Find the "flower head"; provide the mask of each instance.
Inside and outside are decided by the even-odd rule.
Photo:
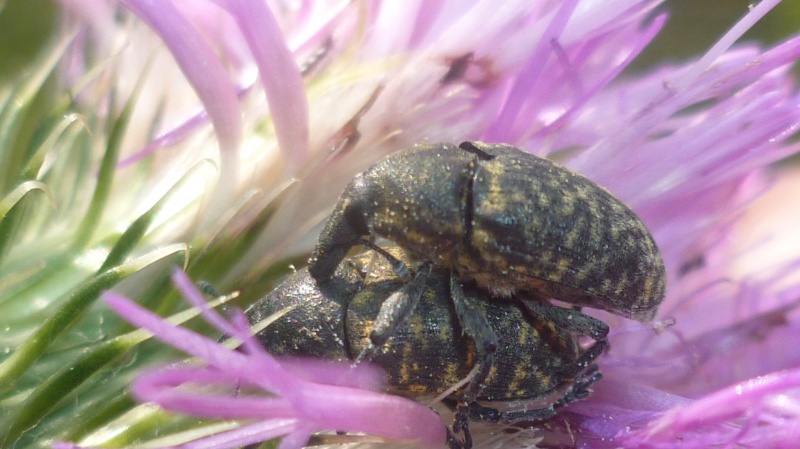
[[[9,356],[0,362],[0,391],[14,399],[11,411],[0,418],[0,445],[22,447],[53,439],[121,445],[160,433],[144,425],[149,420],[120,393],[135,374],[169,357],[162,347],[139,350],[143,337],[131,338],[117,318],[94,304],[101,290],[115,287],[165,315],[181,307],[165,280],[166,264],[183,264],[192,279],[208,279],[219,288],[243,290],[243,300],[253,300],[275,281],[274,271],[311,248],[315,229],[351,176],[384,155],[423,142],[502,141],[563,163],[601,184],[634,209],[651,230],[667,265],[668,294],[653,325],[586,310],[611,325],[610,351],[598,360],[604,376],[588,399],[572,405],[546,426],[525,428],[522,434],[543,438],[541,445],[588,447],[791,447],[798,418],[796,376],[800,353],[785,342],[797,340],[797,257],[769,266],[745,262],[762,242],[741,246],[741,219],[775,179],[769,165],[797,152],[798,97],[790,69],[800,55],[800,39],[794,38],[769,49],[733,43],[779,1],[763,0],[699,59],[635,74],[624,71],[667,21],[656,0],[463,2],[227,1],[62,0],[65,34],[6,98],[0,125],[0,227],[0,266],[3,270],[0,310],[9,320],[4,340]],[[137,383],[136,392],[178,393],[147,382],[174,376],[167,386],[193,379],[238,379],[249,387],[268,388],[244,368],[262,364],[276,375],[269,391],[341,392],[346,386],[299,378],[249,344],[246,354],[226,352],[203,339],[207,354],[229,362],[162,372]],[[273,400],[275,418],[260,436],[286,435],[282,445],[300,445],[312,430],[330,428],[396,434],[316,415],[302,394]],[[195,412],[208,405],[202,395],[188,398]],[[381,397],[377,393],[347,390],[357,397]],[[239,335],[244,327],[216,322]],[[159,335],[185,335],[173,329]],[[134,362],[122,356],[136,350]]]

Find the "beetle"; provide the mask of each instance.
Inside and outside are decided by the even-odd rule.
[[[329,279],[352,247],[382,237],[403,248],[414,263],[427,262],[450,269],[462,281],[474,281],[494,298],[507,298],[520,290],[543,301],[553,298],[575,305],[602,309],[618,315],[643,321],[652,320],[665,295],[666,277],[663,259],[655,242],[644,224],[633,211],[605,189],[587,178],[553,162],[525,152],[509,145],[477,142],[464,142],[457,146],[445,143],[419,146],[390,155],[353,179],[346,188],[325,225],[309,263],[309,273],[320,282]],[[408,292],[420,288],[410,285],[405,293],[411,311],[416,299]],[[407,276],[408,284],[424,282],[421,278]]]
[[[487,300],[488,293],[473,284],[462,285],[464,303],[476,308],[485,326],[469,322],[471,316],[463,317],[452,297],[452,277],[448,269],[434,266],[424,279],[416,308],[374,352],[371,360],[386,370],[389,392],[418,400],[435,397],[473,372],[475,376],[447,399],[457,405],[453,431],[448,433],[450,447],[471,447],[471,439],[467,419],[510,422],[542,420],[553,416],[557,408],[587,397],[592,384],[601,378],[594,360],[607,348],[607,325],[575,310],[566,322],[549,320],[536,300],[525,299],[523,294],[502,300]],[[257,338],[273,355],[304,356],[340,360],[356,360],[373,345],[372,331],[384,305],[405,282],[392,266],[395,262],[410,263],[401,251],[393,247],[390,251],[368,252],[345,260],[328,281],[316,282],[306,267],[288,276],[267,295],[252,305],[246,312],[250,322],[256,323],[288,307],[293,309],[257,334]],[[599,337],[589,345],[582,345],[580,340],[582,327],[596,328]],[[464,442],[458,441],[455,435],[462,431]]]

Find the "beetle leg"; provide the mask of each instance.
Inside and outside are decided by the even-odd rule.
[[[458,433],[463,429],[466,440],[471,438],[469,434],[468,421],[471,405],[475,402],[485,385],[485,381],[494,363],[494,357],[498,344],[497,335],[491,327],[485,315],[473,297],[465,294],[463,287],[455,274],[451,272],[450,279],[450,289],[457,317],[465,334],[474,340],[477,353],[478,367],[475,375],[467,385],[461,399],[457,405],[453,427],[454,433]]]
[[[596,341],[606,340],[609,329],[607,324],[599,320],[574,309],[567,309],[551,304],[546,301],[536,299],[520,298],[522,303],[529,312],[546,320],[553,323],[563,330],[591,337]]]
[[[553,408],[559,408],[580,400],[585,399],[591,392],[589,389],[593,384],[602,379],[602,375],[599,371],[597,364],[590,366],[581,376],[567,391],[564,396],[553,404]]]
[[[569,387],[562,397],[548,406],[535,409],[515,411],[503,412],[495,408],[484,406],[476,403],[472,405],[470,416],[472,419],[493,422],[501,422],[510,423],[522,421],[530,421],[534,422],[543,421],[551,418],[556,415],[557,409],[586,398],[592,392],[588,389],[596,382],[603,378],[596,365],[592,365],[573,385]]]
[[[471,432],[469,428],[469,422],[468,420],[472,404],[463,400],[458,402],[456,407],[454,421],[452,429],[453,438],[457,440],[455,436],[462,432],[464,441],[463,447],[468,448],[472,446],[472,441]],[[474,379],[470,383],[471,386]]]
[[[589,373],[593,371],[597,371],[597,365],[592,365],[593,362],[605,351],[608,346],[608,340],[599,340],[587,348],[585,352],[568,368],[561,374],[566,379],[578,377],[584,377]]]
[[[456,314],[464,333],[474,340],[478,355],[477,359],[480,366],[475,376],[467,387],[464,394],[464,400],[471,402],[475,400],[480,393],[487,376],[494,363],[494,355],[498,346],[498,338],[488,321],[485,314],[478,304],[473,296],[466,295],[460,282],[456,275],[451,272],[450,281],[450,288]]]
[[[471,449],[473,444],[471,436],[467,430],[465,434],[465,438],[463,443],[457,439],[454,433],[451,429],[446,427],[446,437],[447,445],[448,449]]]
[[[580,356],[577,360],[562,371],[562,378],[568,379],[584,376],[587,369],[608,347],[607,335],[609,331],[608,325],[600,320],[584,314],[576,308],[565,309],[551,304],[545,301],[521,299],[524,306],[532,313],[554,323],[558,327],[565,331],[591,337],[595,341]],[[596,365],[588,371],[597,369]]]
[[[398,326],[402,324],[413,311],[419,301],[431,269],[430,264],[425,264],[418,271],[412,280],[390,296],[383,302],[370,331],[368,345],[359,355],[356,359],[356,363],[371,360],[377,352],[394,334]]]

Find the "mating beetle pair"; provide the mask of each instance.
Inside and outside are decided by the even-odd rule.
[[[606,347],[606,340],[601,339],[583,348],[574,329],[581,322],[594,327],[604,336],[607,329],[603,323],[575,311],[572,322],[560,327],[537,315],[538,302],[517,297],[505,300],[490,300],[485,292],[473,286],[464,287],[464,298],[485,316],[494,339],[504,343],[497,346],[489,359],[482,355],[474,336],[466,335],[451,297],[450,276],[448,270],[434,269],[425,279],[419,302],[410,316],[396,327],[391,339],[374,354],[371,361],[386,370],[389,392],[417,400],[432,399],[466,377],[476,368],[476,374],[464,388],[458,390],[447,399],[451,402],[469,401],[471,419],[508,422],[541,420],[553,416],[557,408],[583,398],[589,393],[588,387],[601,378],[594,361]],[[404,281],[398,277],[383,255],[369,251],[345,260],[329,281],[316,282],[305,268],[288,276],[266,296],[253,305],[246,313],[251,322],[258,322],[288,307],[292,309],[256,335],[269,352],[275,355],[304,356],[338,360],[354,360],[370,346],[368,336],[382,303],[403,285]],[[463,398],[471,391],[480,391],[475,398]],[[403,259],[403,254],[392,248],[391,254]],[[513,410],[503,406],[513,402],[518,405]],[[481,369],[486,363],[491,370]]]
[[[420,146],[389,156],[355,178],[346,189],[323,230],[307,271],[321,291],[341,276],[341,264],[352,247],[362,244],[380,253],[401,279],[374,296],[384,298],[379,310],[363,323],[376,319],[367,333],[367,345],[361,348],[357,360],[379,359],[383,348],[411,316],[426,291],[451,298],[456,320],[447,321],[446,326],[459,326],[474,341],[478,364],[476,379],[459,396],[453,433],[464,431],[464,443],[451,439],[451,447],[470,446],[467,416],[482,417],[474,412],[477,400],[487,398],[489,371],[496,364],[497,371],[513,369],[506,359],[519,360],[529,348],[516,348],[515,358],[497,351],[511,342],[497,322],[498,313],[512,325],[546,326],[575,348],[578,336],[590,336],[596,343],[580,357],[566,347],[537,347],[529,366],[513,366],[534,371],[550,362],[589,364],[605,346],[607,326],[573,309],[560,308],[550,303],[553,298],[577,306],[586,306],[641,320],[651,320],[665,294],[665,270],[659,250],[644,224],[627,206],[592,181],[557,164],[506,145],[465,142],[459,145],[441,144]],[[574,368],[567,374],[545,369],[554,380],[572,382],[582,397],[591,381],[578,377]],[[510,316],[495,308],[508,299],[523,302],[528,313]],[[407,260],[398,260],[373,242],[381,237],[399,246]],[[454,337],[437,345],[450,347],[447,359],[468,354],[451,346],[462,344]],[[430,283],[450,284],[447,292]],[[441,307],[433,312],[445,314]]]

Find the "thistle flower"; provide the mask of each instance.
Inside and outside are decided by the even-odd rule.
[[[166,316],[178,312],[182,303],[169,285],[166,266],[182,263],[191,279],[209,281],[218,289],[241,290],[243,304],[261,295],[292,260],[301,262],[313,243],[314,232],[347,180],[381,156],[423,141],[499,140],[561,162],[607,187],[641,216],[664,253],[670,290],[655,323],[646,325],[588,310],[611,325],[611,349],[599,362],[605,376],[588,399],[568,407],[551,422],[509,434],[490,427],[477,437],[480,447],[529,445],[585,447],[791,447],[797,442],[800,355],[789,342],[797,340],[797,257],[770,266],[742,263],[763,241],[742,248],[740,220],[775,179],[769,165],[796,152],[795,136],[800,110],[789,68],[800,55],[800,38],[767,49],[733,43],[779,1],[763,0],[698,60],[636,75],[622,73],[668,20],[656,11],[659,1],[359,2],[167,1],[125,0],[118,3],[64,0],[65,29],[28,75],[4,93],[0,118],[0,277],[5,357],[0,363],[1,447],[42,447],[57,439],[87,446],[127,445],[193,427],[210,434],[222,429],[132,403],[125,386],[137,375],[176,356],[125,325],[96,299],[109,287]],[[298,421],[282,429],[284,447],[302,444],[307,432],[339,422],[293,415]],[[151,373],[142,382],[205,381],[211,367]],[[244,362],[228,373],[207,359],[217,375],[260,386]],[[375,431],[369,418],[354,414],[348,430]],[[205,398],[198,392],[181,411],[212,417],[198,406]],[[227,355],[228,360],[272,360],[249,345],[247,355]],[[275,368],[278,380],[312,389],[311,385]],[[336,384],[336,368],[315,377],[316,384]],[[290,404],[307,391],[280,390]],[[277,412],[271,409],[258,414],[267,427]],[[180,329],[157,331],[157,335],[188,336]],[[244,328],[213,322],[243,337]],[[378,393],[353,391],[344,401]],[[430,426],[428,414],[413,425]],[[186,350],[177,337],[168,342]],[[137,325],[159,322],[150,316]],[[218,439],[213,448],[231,447]],[[125,317],[140,313],[126,307]]]

